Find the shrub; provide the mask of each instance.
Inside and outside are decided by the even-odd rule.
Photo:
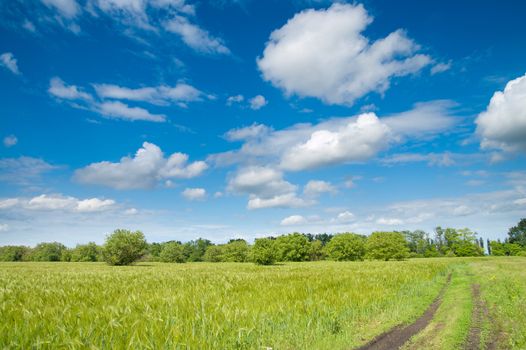
[[[251,261],[259,265],[271,265],[275,263],[276,259],[276,255],[275,250],[274,241],[268,238],[259,238],[261,239],[256,239],[251,251]]]
[[[25,246],[4,246],[0,248],[0,261],[24,261],[29,259],[30,248]]]
[[[367,257],[373,259],[384,260],[386,261],[391,260],[402,260],[408,257],[409,250],[405,239],[402,233],[396,232],[374,232],[368,238],[366,243]]]
[[[246,241],[242,239],[235,239],[237,240],[232,240],[228,243],[222,246],[221,245],[222,252],[221,257],[221,261],[228,262],[245,262],[247,261],[250,248]]]
[[[204,261],[211,262],[222,262],[223,260],[223,246],[219,245],[212,245],[207,248],[207,249],[203,257]]]
[[[281,236],[276,239],[275,243],[275,247],[278,254],[278,259],[282,261],[304,261],[309,259],[310,248],[308,239],[303,235],[299,233],[292,233],[292,234]]]
[[[169,242],[164,244],[162,248],[159,256],[161,261],[164,262],[179,263],[183,263],[186,261],[185,259],[183,247],[180,243],[176,242]]]
[[[103,257],[106,262],[111,265],[128,265],[132,264],[141,258],[145,253],[147,246],[143,233],[139,231],[132,232],[128,230],[118,229],[107,237],[103,249]]]
[[[339,261],[350,261],[363,260],[365,253],[365,237],[352,233],[342,233],[334,236],[325,248],[329,259]]]

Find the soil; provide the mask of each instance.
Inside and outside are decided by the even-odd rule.
[[[450,282],[451,278],[451,274],[450,274],[445,285],[442,289],[437,297],[424,313],[424,314],[417,319],[414,323],[404,326],[399,325],[388,331],[378,336],[368,343],[356,349],[359,350],[392,350],[401,348],[410,338],[422,330],[429,324],[442,301],[442,297]]]
[[[473,305],[470,331],[464,349],[467,350],[480,350],[480,342],[481,330],[483,319],[483,314],[484,306],[480,297],[480,286],[477,284],[472,284],[472,293]]]

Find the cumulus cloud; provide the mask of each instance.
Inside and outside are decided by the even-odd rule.
[[[283,27],[272,32],[262,55],[257,61],[258,66],[266,80],[285,91],[287,95],[295,94],[301,96],[318,98],[329,104],[351,104],[357,99],[371,92],[384,93],[389,87],[392,78],[416,73],[433,61],[429,56],[417,53],[420,48],[403,30],[394,31],[385,37],[372,42],[362,33],[373,20],[361,4],[356,5],[336,3],[327,9],[316,10],[312,9],[302,11],[289,20]]]
[[[21,74],[18,67],[17,60],[11,52],[7,52],[0,55],[0,65],[5,67],[7,69],[13,73],[17,75]]]
[[[355,215],[349,211],[346,211],[339,213],[336,218],[336,221],[342,223],[347,223],[352,221],[355,220]]]
[[[308,221],[302,216],[300,215],[291,215],[293,216],[289,216],[281,220],[280,225],[284,226],[288,226],[304,224]]]
[[[475,121],[477,125],[477,133],[481,139],[481,147],[484,149],[495,149],[507,152],[526,152],[526,75],[510,81],[509,81],[503,91],[499,91],[495,92],[484,112],[480,113]]]
[[[8,148],[15,146],[18,142],[18,138],[14,135],[9,135],[5,137],[4,136],[3,142],[4,146]]]
[[[305,185],[304,189],[304,193],[308,196],[315,197],[320,195],[324,193],[336,193],[337,191],[335,187],[329,182],[320,180],[311,180]]]
[[[265,98],[265,97],[261,95],[258,95],[250,99],[249,104],[250,102],[250,108],[254,110],[258,110],[268,104],[268,102]]]
[[[230,178],[227,189],[231,192],[249,195],[248,209],[256,209],[276,207],[299,207],[313,204],[311,200],[306,200],[297,196],[297,186],[283,179],[283,173],[270,167],[256,166],[250,166],[238,170],[236,174]]]
[[[457,120],[451,113],[452,103],[445,101],[433,101],[416,104],[412,110],[379,118],[375,113],[367,113],[356,116],[328,119],[315,124],[297,124],[285,129],[277,130],[258,124],[239,129],[234,129],[226,133],[227,140],[244,141],[240,149],[210,156],[209,159],[219,165],[228,165],[238,163],[274,164],[283,170],[294,171],[317,168],[330,165],[364,161],[376,156],[382,151],[410,140],[427,139],[454,126]]]
[[[181,16],[174,16],[172,19],[164,23],[164,28],[168,31],[179,35],[183,41],[190,47],[199,52],[210,54],[230,54],[230,50],[225,46],[221,39],[213,37],[207,31],[192,23],[185,17]]]
[[[30,210],[53,211],[64,211],[81,213],[106,211],[115,209],[116,205],[115,201],[111,199],[104,199],[96,198],[80,199],[75,197],[58,194],[44,194],[30,198],[14,198],[0,199],[0,210],[14,209],[19,208]]]
[[[159,147],[152,143],[144,142],[142,146],[136,153],[134,157],[124,157],[117,163],[106,161],[91,164],[76,171],[74,177],[79,182],[89,184],[101,185],[118,189],[129,189],[152,188],[160,181],[175,178],[190,178],[198,176],[209,167],[204,161],[199,161],[188,163],[188,155],[181,153],[174,153],[167,158],[165,158],[163,153]]]
[[[202,188],[187,188],[181,193],[186,199],[191,200],[201,200],[205,198],[206,196],[206,190]]]

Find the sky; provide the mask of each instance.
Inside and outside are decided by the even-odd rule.
[[[162,0],[0,0],[0,245],[59,241],[69,246],[90,241],[100,243],[117,227],[143,231],[148,241],[187,240],[204,237],[218,243],[234,238],[253,238],[292,232],[326,233],[424,229],[431,233],[436,226],[473,229],[486,239],[505,239],[508,229],[526,216],[526,23],[523,19],[526,3],[518,1],[462,1],[384,1],[340,2],[305,0],[222,0],[212,1]]]

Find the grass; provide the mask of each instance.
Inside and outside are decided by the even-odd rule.
[[[402,262],[294,263],[277,266],[262,267],[249,264],[168,264],[154,263],[125,267],[113,267],[95,263],[1,263],[0,271],[0,349],[34,348],[193,349],[347,349],[364,343],[369,339],[397,324],[410,322],[418,317],[435,297],[445,281],[451,262],[445,258]]]
[[[494,339],[504,349],[526,349],[526,258],[502,258],[461,258],[418,259],[401,262],[322,262],[292,263],[275,266],[259,266],[237,263],[142,264],[125,267],[113,267],[98,263],[0,263],[0,348],[5,349],[98,348],[129,349],[349,349],[359,346],[396,325],[410,323],[420,316],[437,295],[451,271],[452,280],[444,295],[442,303],[429,326],[411,340],[403,349],[458,349],[464,346],[472,324],[472,284],[480,285],[481,298],[487,309],[481,324],[481,349],[485,349]]]

